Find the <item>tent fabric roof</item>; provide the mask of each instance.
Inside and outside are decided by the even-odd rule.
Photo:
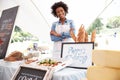
[[[15,25],[17,25],[25,30],[30,32],[38,36],[41,40],[46,41],[50,41],[49,33],[52,22],[57,21],[55,20],[59,20],[58,19],[54,17],[51,13],[51,5],[56,2],[61,0],[1,0],[0,1],[0,12],[2,12],[2,10],[12,7],[17,6],[19,5],[19,9],[18,14],[17,16]],[[118,11],[118,7],[120,7],[120,1],[118,0],[79,0],[81,1],[75,0],[62,0],[64,2],[68,4],[69,9],[69,13],[67,14],[67,18],[73,19],[77,28],[79,28],[80,25],[83,24],[86,26],[84,27],[88,27],[94,19],[95,19],[101,12],[100,18],[101,17],[108,17],[114,14],[119,16],[120,12],[115,12]],[[111,4],[104,13],[101,13],[103,11],[103,9],[111,2],[112,2]],[[112,9],[112,13],[109,13],[111,8],[113,8],[115,9]]]

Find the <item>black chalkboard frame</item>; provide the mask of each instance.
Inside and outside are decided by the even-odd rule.
[[[14,26],[18,11],[19,6],[17,6],[7,9],[3,10],[2,13],[1,17],[0,18],[0,39],[2,42],[0,45],[0,59],[4,59],[5,58],[7,53],[8,53],[8,47],[11,40],[12,33],[14,29]]]
[[[21,71],[24,69],[25,70],[25,69],[28,69],[31,70],[31,72],[30,75],[37,76],[38,77],[38,75],[36,75],[35,73],[41,72],[41,71],[46,73],[44,73],[44,76],[42,75],[42,79],[39,78],[39,79],[37,79],[37,80],[46,80],[48,76],[48,73],[49,73],[49,69],[46,68],[42,68],[40,66],[36,66],[36,67],[35,66],[31,66],[31,65],[20,65],[19,68],[16,71],[12,77],[11,80],[24,80],[25,79],[26,80],[25,76],[24,79],[18,79],[22,72]],[[34,80],[35,79],[36,80],[34,76],[34,79],[31,79]],[[29,80],[30,79],[31,80],[30,78],[28,79],[27,80]],[[37,72],[34,72],[37,71]],[[25,71],[27,73],[27,72]],[[33,71],[34,70],[34,71]],[[29,77],[29,76],[28,77]],[[40,77],[40,76],[39,76]]]

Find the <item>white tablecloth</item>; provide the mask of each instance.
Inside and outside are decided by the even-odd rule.
[[[13,62],[7,62],[1,59],[0,62],[0,80],[11,80],[12,77],[16,70],[17,68],[18,70],[19,66],[22,62],[21,61]]]
[[[59,71],[54,73],[52,79],[53,80],[81,80],[86,77],[86,70],[71,68],[65,68]],[[20,64],[22,64],[22,61],[11,62],[7,62],[1,59],[0,62],[0,80],[11,80],[12,77],[17,69],[19,68]]]
[[[86,78],[86,70],[82,69],[69,68],[65,68],[62,70],[54,73],[53,76],[52,80],[82,80],[82,79]]]

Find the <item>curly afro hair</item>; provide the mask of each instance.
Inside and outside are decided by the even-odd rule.
[[[61,7],[65,10],[65,14],[69,13],[68,12],[68,7],[64,2],[60,1],[61,2],[57,2],[53,4],[51,8],[52,10],[51,14],[52,13],[55,17],[57,17],[56,13],[56,9],[59,7]]]

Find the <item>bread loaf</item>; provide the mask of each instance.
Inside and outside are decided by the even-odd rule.
[[[10,54],[6,57],[3,59],[6,61],[16,61],[23,60],[23,56],[22,58],[23,53],[19,51],[12,51],[14,52],[10,52],[12,53]]]

